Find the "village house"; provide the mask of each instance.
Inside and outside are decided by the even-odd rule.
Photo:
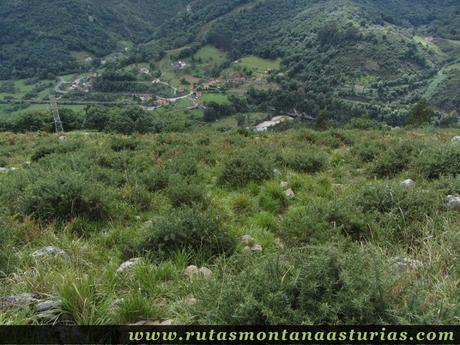
[[[152,100],[152,96],[147,95],[143,95],[138,98],[143,102],[147,102]]]
[[[184,62],[180,60],[179,61],[173,62],[172,65],[175,69],[179,69],[182,70],[186,68],[187,66],[188,65]]]
[[[148,68],[144,67],[141,67],[143,68],[139,68],[141,69],[139,70],[141,74],[150,74],[150,70]]]
[[[164,98],[157,98],[157,100],[155,102],[156,105],[159,106],[168,106],[170,103],[170,101]]]

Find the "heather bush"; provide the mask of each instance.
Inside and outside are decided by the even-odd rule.
[[[236,187],[241,187],[246,185],[250,182],[260,182],[264,180],[269,179],[273,176],[273,165],[271,159],[264,154],[256,151],[244,150],[225,161],[223,169],[220,178],[221,184]]]
[[[327,242],[329,239],[340,236],[341,234],[349,236],[355,239],[362,239],[367,237],[368,233],[368,219],[359,208],[355,208],[348,202],[344,200],[340,201],[330,201],[323,199],[315,199],[307,203],[307,205],[290,209],[285,216],[283,222],[283,234],[286,240],[290,245],[297,246],[301,246],[307,243],[320,243]]]
[[[32,155],[31,158],[32,161],[38,161],[43,158],[49,155],[56,154],[64,154],[77,151],[82,145],[76,142],[56,142],[49,144],[43,144],[36,149]]]
[[[179,250],[185,250],[190,251],[203,258],[208,259],[223,254],[231,254],[235,246],[235,241],[227,232],[223,225],[219,214],[211,210],[204,211],[197,208],[186,207],[173,210],[169,214],[159,218],[148,230],[148,235],[144,242],[140,245],[140,249],[146,251],[164,256],[167,256]]]
[[[157,192],[163,190],[168,187],[169,181],[169,175],[165,169],[150,169],[147,171],[141,173],[139,177],[149,192]]]
[[[421,148],[419,144],[414,143],[410,142],[403,142],[403,143],[392,145],[388,147],[386,151],[379,155],[375,161],[371,170],[374,175],[381,177],[392,177],[398,174],[404,170],[409,167],[410,164],[414,157]]]
[[[385,222],[391,220],[401,225],[416,221],[432,214],[437,210],[441,209],[441,199],[437,192],[428,190],[412,189],[408,189],[397,183],[375,182],[364,186],[355,193],[352,198],[354,204],[359,207],[368,214],[371,214]]]
[[[269,183],[271,182],[265,184],[258,196],[258,204],[260,208],[266,211],[276,213],[281,211],[288,206],[288,199],[283,190],[278,183]]]
[[[5,210],[0,210],[0,277],[4,274],[9,273],[10,270],[13,264],[13,253],[12,249],[14,240],[13,239],[13,235],[14,231],[11,223],[7,218],[7,214]]]
[[[365,163],[374,161],[385,149],[384,145],[380,143],[370,142],[366,142],[360,145],[357,145],[352,148],[352,152],[361,162],[365,162]]]
[[[223,269],[218,278],[197,292],[198,305],[195,309],[200,323],[225,324],[333,324],[374,324],[394,322],[399,306],[392,297],[391,290],[397,278],[378,252],[347,244],[328,244],[319,246],[310,246],[304,249],[291,251],[282,255],[272,255],[260,258],[240,258],[233,266],[236,270]]]
[[[430,147],[422,151],[415,160],[414,163],[415,169],[423,176],[430,179],[436,179],[442,176],[456,176],[460,174],[460,145],[445,145],[439,146]]]
[[[110,146],[112,150],[116,152],[127,151],[134,151],[138,148],[140,143],[137,139],[133,138],[118,137],[114,137],[111,142]]]
[[[206,207],[209,202],[206,191],[204,187],[199,181],[191,179],[186,179],[180,175],[171,175],[168,182],[168,187],[164,191],[164,192],[170,200],[173,206],[176,207],[198,205],[202,207]]]
[[[109,192],[98,185],[85,180],[84,176],[73,172],[61,172],[47,175],[45,174],[26,187],[22,194],[18,195],[18,206],[20,214],[24,216],[30,216],[41,221],[50,222],[54,220],[65,221],[78,216],[97,221],[107,219],[110,214],[110,203]]]
[[[310,148],[300,151],[289,151],[282,153],[278,159],[280,160],[282,164],[289,168],[301,173],[316,173],[322,171],[327,167],[329,158],[327,154],[323,151],[318,148]]]
[[[187,177],[193,176],[197,174],[198,170],[197,161],[192,157],[186,156],[182,156],[176,159],[170,159],[166,164],[166,170],[171,174],[178,174]]]

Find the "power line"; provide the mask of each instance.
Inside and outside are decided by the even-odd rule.
[[[56,131],[57,132],[64,132],[63,125],[60,116],[56,99],[54,95],[50,94],[49,98],[50,102],[50,104],[53,115]]]

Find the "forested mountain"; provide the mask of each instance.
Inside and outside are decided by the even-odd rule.
[[[0,2],[0,79],[36,75],[45,77],[47,73],[58,74],[73,67],[75,62],[70,53],[72,51],[85,51],[98,55],[108,54],[117,49],[120,41],[127,40],[134,42],[141,42],[149,38],[155,28],[168,18],[175,15],[177,11],[185,7],[186,0],[154,0],[150,1],[122,0],[113,1],[109,0],[49,0],[45,1],[33,0],[5,0]]]
[[[381,1],[355,0],[290,0],[240,1],[225,2],[225,8],[232,8],[224,15],[212,20],[206,17],[209,11],[208,7],[195,7],[192,13],[183,13],[165,25],[171,32],[173,27],[180,28],[186,34],[169,34],[168,43],[175,40],[175,44],[180,45],[200,39],[230,53],[234,59],[250,54],[268,58],[282,57],[286,75],[279,76],[277,81],[286,85],[282,88],[289,91],[287,107],[292,107],[293,102],[299,110],[316,108],[315,113],[327,105],[338,112],[349,105],[331,103],[331,93],[337,96],[367,101],[374,99],[385,102],[397,101],[403,104],[411,104],[416,99],[425,95],[431,83],[437,83],[436,75],[443,67],[456,63],[460,58],[460,7],[458,1],[447,0],[437,1],[411,1],[403,0]],[[456,68],[451,70],[442,81],[448,93],[428,95],[441,108],[459,110],[459,101],[451,91],[453,86],[459,87],[459,72]]]
[[[389,0],[203,0],[145,1],[123,0],[118,1],[54,0],[45,2],[8,0],[0,3],[0,79],[36,76],[45,78],[77,68],[75,52],[83,52],[98,56],[102,56],[123,48],[126,41],[134,45],[124,63],[159,61],[167,50],[212,45],[226,53],[228,60],[222,65],[222,69],[235,60],[249,55],[282,60],[281,68],[271,79],[281,86],[277,92],[252,93],[249,98],[268,109],[287,111],[293,108],[315,115],[323,108],[346,117],[368,113],[375,117],[401,117],[399,113],[424,96],[441,111],[458,113],[460,108],[458,93],[460,82],[460,6],[457,0]]]

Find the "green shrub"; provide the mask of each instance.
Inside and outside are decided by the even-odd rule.
[[[55,142],[57,143],[46,144],[39,146],[34,152],[31,157],[31,161],[38,161],[43,158],[49,155],[54,154],[63,154],[72,152],[76,151],[81,148],[81,144],[77,142]]]
[[[146,187],[149,192],[157,192],[163,190],[168,187],[169,181],[169,176],[165,169],[155,169],[154,170],[150,170],[141,174],[140,177],[141,180]]]
[[[256,225],[264,229],[271,230],[269,231],[276,232],[278,229],[278,223],[276,217],[272,214],[268,212],[260,212],[254,217],[253,222]]]
[[[151,205],[151,195],[148,190],[139,185],[129,185],[124,188],[122,195],[122,200],[129,203],[131,207],[132,206],[141,211],[146,211],[150,209]]]
[[[250,182],[260,182],[264,180],[272,178],[273,174],[273,164],[269,157],[256,151],[245,150],[236,154],[225,162],[224,167],[220,176],[220,184],[236,187],[241,187],[246,185]]]
[[[399,244],[407,247],[411,247],[423,242],[424,235],[423,226],[428,221],[436,220],[442,207],[444,197],[438,192],[429,190],[411,189],[407,189],[398,184],[389,184],[382,182],[378,182],[364,186],[350,197],[350,203],[352,207],[363,212],[368,220],[369,228],[372,233],[372,239],[382,244]]]
[[[129,138],[117,137],[112,139],[111,145],[111,149],[116,152],[127,151],[135,151],[138,147],[140,143],[139,141],[133,138]]]
[[[198,315],[198,322],[206,324],[266,324],[270,325],[283,324],[377,324],[384,322],[390,323],[395,322],[395,315],[399,307],[390,294],[396,278],[378,252],[349,245],[322,245],[289,252],[282,256],[276,255],[259,258],[240,258],[234,267],[240,267],[241,271],[223,271],[219,277],[200,290],[197,295],[198,303],[193,309]]]
[[[190,206],[194,205],[207,206],[209,201],[207,195],[205,187],[198,181],[185,179],[179,175],[174,175],[169,178],[168,187],[165,189],[165,193],[171,202],[174,207],[180,207],[185,205]]]
[[[374,142],[366,142],[366,143],[353,147],[352,152],[361,162],[365,162],[365,163],[374,161],[380,154],[384,151],[385,147],[383,144]]]
[[[232,207],[233,211],[237,214],[246,214],[250,212],[254,207],[254,204],[252,199],[249,195],[245,194],[239,194],[233,198],[232,203]]]
[[[437,192],[414,189],[409,189],[405,188],[399,184],[390,184],[383,182],[374,182],[363,187],[354,194],[352,198],[354,204],[369,214],[385,216],[384,221],[391,219],[396,220],[400,224],[404,224],[423,219],[437,210],[441,208],[441,200]]]
[[[141,250],[145,250],[162,255],[170,255],[176,251],[185,249],[192,251],[201,257],[207,259],[223,254],[229,254],[235,249],[235,241],[224,229],[219,215],[209,210],[203,211],[197,208],[187,208],[176,209],[167,215],[158,219],[149,229],[149,233],[145,241],[141,246]]]
[[[13,244],[13,232],[12,225],[7,218],[7,214],[5,210],[0,210],[0,275],[8,273],[12,267],[13,263],[13,250],[12,252]]]
[[[24,216],[31,216],[36,219],[48,222],[55,220],[66,221],[77,216],[87,218],[91,220],[103,220],[108,218],[110,208],[106,189],[103,189],[96,184],[90,183],[81,175],[76,173],[63,172],[58,174],[51,174],[43,176],[32,184],[27,186],[23,194],[19,196],[19,207],[20,213]]]
[[[354,129],[363,129],[361,130],[370,129],[381,129],[382,127],[382,123],[371,118],[367,116],[363,116],[361,117],[357,117],[353,118],[347,123],[345,127],[347,128]]]
[[[424,177],[431,179],[436,179],[442,176],[456,176],[460,174],[460,145],[447,145],[445,146],[439,146],[431,147],[421,152],[414,162],[415,167]]]
[[[316,173],[322,171],[327,167],[328,163],[329,156],[325,152],[318,149],[310,149],[305,151],[287,152],[283,153],[281,157],[279,158],[283,164],[289,168],[302,173]]]
[[[261,191],[258,197],[258,203],[260,208],[266,211],[276,213],[280,212],[288,206],[288,199],[283,190],[278,183],[267,183]]]
[[[457,177],[447,176],[441,177],[438,181],[434,182],[434,188],[443,192],[445,195],[460,194],[460,175],[455,176]]]
[[[342,145],[351,145],[353,144],[353,140],[351,138],[348,134],[348,133],[342,130],[338,129],[339,130],[332,130],[323,133],[324,136],[321,141],[326,145],[331,147],[332,148],[337,148],[341,146]]]
[[[293,246],[301,246],[307,243],[322,243],[327,241],[342,234],[350,236],[355,239],[360,239],[364,238],[368,235],[367,220],[360,210],[353,207],[347,202],[343,202],[327,201],[323,199],[312,200],[312,201],[305,206],[290,209],[286,214],[283,220],[283,234],[287,242]]]
[[[188,156],[181,156],[181,158],[168,160],[166,166],[166,170],[171,174],[177,174],[188,177],[196,175],[198,171],[197,161],[193,158]]]
[[[372,173],[380,177],[391,177],[396,175],[404,170],[408,167],[416,153],[421,147],[415,143],[405,142],[401,144],[392,145],[376,159],[372,168]]]

